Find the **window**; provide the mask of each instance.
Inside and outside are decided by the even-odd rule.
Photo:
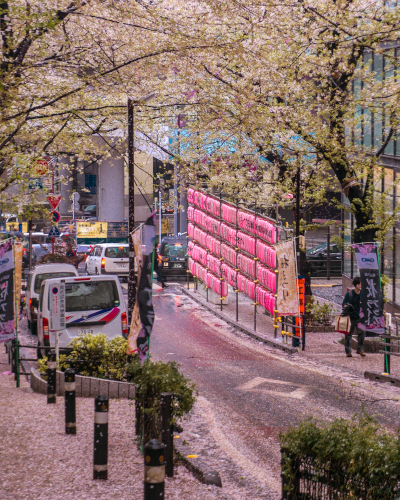
[[[96,247],[95,250],[94,256],[101,256],[102,251],[102,247]]]
[[[394,189],[394,197],[395,195],[394,206],[397,207],[398,207],[400,203],[400,173],[396,171],[395,176],[396,176],[395,179],[397,183]]]
[[[123,247],[119,246],[121,247],[110,247],[106,248],[105,253],[105,257],[114,258],[128,258],[129,256],[129,247]]]
[[[39,310],[42,311],[43,309],[43,299],[45,287],[45,286],[44,282],[40,289],[39,306]]]
[[[162,245],[160,255],[164,256],[177,257],[183,257],[187,256],[187,243],[185,242],[178,242],[174,243],[170,242],[172,243],[162,243]]]
[[[350,212],[346,211],[344,213],[344,250],[343,269],[343,273],[351,277],[351,250],[349,246],[351,243],[351,216]]]
[[[383,260],[383,271],[385,275],[390,281],[386,287],[386,297],[391,301],[393,301],[393,240],[393,230],[388,232],[385,241],[383,254],[379,257]]]
[[[394,176],[394,172],[393,170],[389,168],[385,168],[384,175],[384,190],[386,197],[386,209],[389,213],[393,213],[393,188]]]
[[[66,299],[66,311],[86,311],[107,309],[111,309],[120,305],[119,296],[116,284],[114,281],[94,281],[92,282],[86,282],[66,283],[65,287]]]
[[[35,293],[39,293],[43,281],[47,279],[60,278],[70,277],[75,276],[75,273],[71,272],[56,272],[52,273],[45,273],[36,275],[35,281],[34,288]]]

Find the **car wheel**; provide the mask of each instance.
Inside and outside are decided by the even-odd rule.
[[[37,322],[32,322],[31,325],[31,331],[32,335],[37,335]]]

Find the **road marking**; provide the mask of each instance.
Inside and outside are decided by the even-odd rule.
[[[236,390],[240,390],[256,392],[260,392],[268,394],[275,396],[285,397],[295,399],[302,399],[310,393],[310,388],[301,384],[259,377],[257,377],[235,388]],[[259,386],[266,383],[274,385],[297,386],[298,388],[291,392],[283,392],[271,390]]]

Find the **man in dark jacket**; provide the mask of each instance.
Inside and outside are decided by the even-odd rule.
[[[357,353],[364,357],[366,356],[363,350],[363,346],[365,337],[365,331],[358,328],[357,325],[360,319],[359,315],[361,302],[361,279],[356,276],[353,280],[354,289],[346,293],[342,305],[344,309],[346,305],[350,310],[349,315],[351,322],[351,326],[349,334],[345,335],[345,350],[347,357],[352,357],[351,350],[351,338],[355,330],[358,334],[358,344]]]

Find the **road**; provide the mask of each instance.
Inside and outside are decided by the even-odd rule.
[[[211,431],[212,439],[216,440],[220,451],[229,456],[235,476],[229,480],[240,482],[238,474],[251,476],[252,480],[262,488],[263,494],[253,498],[276,498],[280,489],[280,464],[279,433],[313,415],[325,420],[330,420],[336,417],[348,418],[361,410],[361,399],[365,399],[365,391],[361,387],[355,396],[352,391],[354,383],[348,383],[345,376],[340,379],[323,366],[318,367],[295,355],[281,354],[232,330],[228,326],[181,293],[178,287],[171,286],[162,292],[155,291],[153,295],[156,318],[151,340],[151,355],[157,359],[178,361],[182,366],[182,371],[195,382],[199,391],[199,401],[196,407],[198,422],[203,421]],[[398,403],[379,401],[371,407],[373,412],[381,414],[381,421],[389,427],[398,422]]]

